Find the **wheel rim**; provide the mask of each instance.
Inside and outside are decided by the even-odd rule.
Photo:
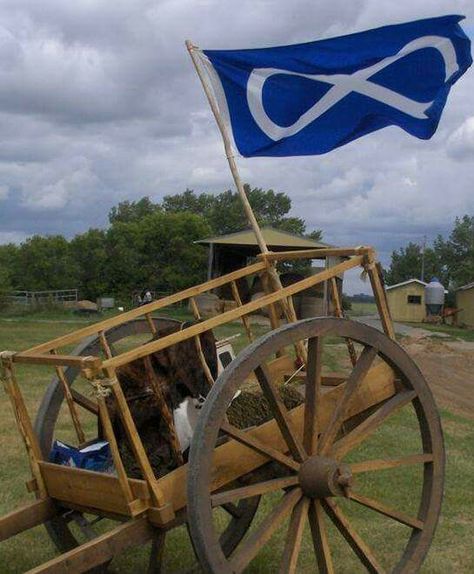
[[[384,572],[377,556],[356,532],[341,509],[341,504],[347,502],[367,508],[411,530],[400,556],[390,567],[391,572],[416,572],[425,557],[434,534],[442,502],[444,466],[444,449],[440,421],[432,395],[420,371],[400,346],[375,329],[344,319],[321,318],[305,320],[281,328],[268,334],[242,352],[216,382],[204,405],[191,448],[188,479],[188,515],[193,543],[204,570],[217,574],[243,571],[275,531],[276,525],[288,518],[289,526],[281,563],[281,572],[295,572],[304,526],[308,515],[317,563],[321,572],[337,572],[326,535],[326,522],[333,524],[342,535],[362,566],[370,572]],[[285,493],[253,535],[256,539],[245,539],[228,560],[219,547],[212,519],[212,502],[224,498],[210,494],[213,452],[220,429],[229,430],[224,418],[232,398],[251,373],[255,373],[266,398],[272,400],[272,384],[265,380],[265,362],[275,351],[301,340],[308,340],[308,375],[305,388],[304,427],[299,436],[290,423],[288,412],[274,401],[273,414],[286,444],[287,458],[297,466],[277,478],[272,485],[273,492],[285,487]],[[421,465],[420,501],[413,516],[357,492],[352,487],[355,473],[359,477],[383,468],[381,460],[368,460],[347,465],[343,460],[373,435],[377,434],[387,420],[397,412],[412,407],[417,422],[421,451],[389,462],[385,468],[400,469],[405,473],[414,465]],[[317,413],[321,395],[320,376],[321,340],[328,335],[349,338],[363,346],[363,350],[344,387],[341,399],[324,427],[318,428],[318,421],[324,418]],[[342,425],[361,383],[377,356],[394,369],[399,380],[396,393],[374,409],[360,423],[341,436]],[[228,499],[243,494],[235,491],[227,494]],[[271,486],[263,483],[254,492]],[[247,444],[248,448],[256,450],[258,446]],[[239,435],[230,429],[233,438]]]

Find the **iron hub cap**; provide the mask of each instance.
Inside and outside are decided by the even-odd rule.
[[[353,478],[349,465],[340,462],[336,460],[322,456],[315,455],[306,460],[301,466],[299,473],[299,482],[304,495],[310,498],[322,498],[336,496],[345,496],[348,489],[352,486]]]

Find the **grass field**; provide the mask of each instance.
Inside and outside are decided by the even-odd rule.
[[[448,454],[445,498],[442,516],[435,540],[422,572],[440,574],[450,571],[468,574],[474,571],[474,554],[472,550],[472,533],[474,529],[474,499],[472,485],[474,473],[474,422],[442,411],[446,445]],[[28,499],[24,485],[29,476],[28,467],[22,444],[15,429],[13,416],[5,394],[0,393],[0,515],[9,511]],[[373,548],[374,552],[383,564],[399,552],[409,532],[407,528],[364,508],[342,501],[341,505],[350,517],[356,529]],[[357,460],[417,452],[419,439],[412,410],[404,410],[390,420],[352,456]],[[84,325],[84,319],[74,321],[72,317],[56,317],[48,319],[43,316],[41,322],[24,317],[14,321],[0,321],[0,349],[20,350],[60,335]],[[420,470],[411,466],[408,471],[402,473],[398,470],[366,474],[360,485],[360,489],[407,512],[413,511],[419,487]],[[54,548],[43,528],[39,527],[1,545],[1,572],[6,574],[22,572],[54,556]],[[185,527],[172,531],[168,539],[165,555],[166,573],[184,567],[193,562],[191,547]],[[20,379],[29,383],[23,385],[28,407],[34,413],[51,377],[51,372],[32,366],[21,368]],[[272,574],[278,571],[278,557],[283,548],[285,533],[280,530],[247,571],[254,574]],[[329,533],[337,573],[349,574],[365,571],[351,553],[331,526]],[[113,561],[113,572],[147,572],[147,548],[128,552]],[[299,564],[301,572],[307,574],[317,571],[312,554],[309,532],[307,527],[303,539],[304,551]],[[256,527],[270,508],[275,504],[275,496],[265,496],[252,529]],[[219,338],[242,332],[238,323],[220,328],[217,334]],[[326,362],[336,365],[336,356],[341,346],[334,346]],[[237,351],[244,345],[244,336],[233,341]],[[58,432],[65,441],[69,435],[62,423]],[[94,431],[94,422],[89,420],[87,424],[89,432]],[[257,326],[259,335],[267,329],[263,326]],[[185,311],[177,311],[176,315],[185,316]]]
[[[372,315],[377,313],[377,308],[375,303],[351,302],[351,309],[347,313],[348,317],[355,316],[359,316]]]

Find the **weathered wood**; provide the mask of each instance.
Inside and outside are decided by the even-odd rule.
[[[82,427],[80,420],[71,391],[62,366],[55,366],[56,375],[61,384],[66,401],[79,444],[82,444],[86,442],[85,434]],[[51,353],[55,355],[57,351],[53,350]]]
[[[99,340],[104,353],[107,358],[111,358],[113,355],[104,330],[99,331]]]
[[[152,539],[153,529],[144,517],[121,525],[104,534],[29,571],[28,574],[69,574],[73,572],[79,574],[106,563],[129,547],[140,545]]]
[[[331,277],[330,281],[331,285],[331,291],[335,309],[335,315],[340,318],[344,318],[344,313],[341,300],[339,295],[339,291],[335,277]],[[357,361],[357,356],[354,345],[353,341],[349,339],[346,339],[346,344],[351,362],[354,367]]]
[[[285,405],[277,389],[274,385],[268,373],[263,366],[259,366],[255,371],[257,379],[270,406],[273,415],[293,457],[300,462],[303,462],[308,456],[304,448],[300,438],[293,427],[292,422]]]
[[[288,531],[286,535],[285,545],[282,558],[279,569],[279,574],[294,574],[296,571],[298,558],[300,553],[304,528],[310,502],[308,498],[301,499],[293,510]]]
[[[257,555],[259,551],[268,541],[283,521],[292,511],[295,506],[301,498],[303,492],[298,488],[296,488],[285,494],[283,498],[265,518],[256,530],[237,549],[231,559],[232,572],[242,572],[249,562]]]
[[[211,496],[211,502],[214,507],[223,505],[227,503],[236,501],[251,497],[258,495],[262,495],[271,492],[296,485],[299,481],[298,476],[294,475],[287,477],[277,478],[254,484],[217,493]]]
[[[45,343],[37,345],[27,350],[17,354],[17,357],[29,356],[40,353],[48,353],[53,349],[58,349],[72,343],[80,341],[86,337],[97,334],[101,331],[106,331],[116,326],[141,317],[148,313],[167,307],[188,299],[191,297],[210,291],[234,280],[258,273],[266,268],[265,262],[258,262],[201,284],[191,287],[180,292],[160,299],[127,312],[83,328]]]
[[[145,313],[145,317],[151,331],[152,335],[155,335],[157,332],[157,330],[152,317],[150,313]]]
[[[109,444],[114,465],[124,497],[128,505],[134,500],[134,498],[122,459],[115,435],[105,399],[102,395],[97,398],[98,402],[100,415],[103,430],[105,437]]]
[[[1,517],[0,518],[0,542],[45,522],[53,518],[58,512],[54,503],[50,498],[46,498],[32,502]]]
[[[321,502],[316,499],[312,499],[309,511],[309,521],[311,529],[314,550],[320,574],[334,574],[334,570],[331,552],[330,550]]]
[[[385,516],[393,519],[405,525],[421,531],[424,525],[423,521],[408,515],[395,509],[393,509],[380,502],[357,493],[351,490],[348,495],[350,499]]]
[[[291,295],[325,281],[334,274],[338,274],[361,264],[363,257],[358,256],[335,266],[316,275],[311,276],[278,291],[264,296],[257,300],[249,302],[242,306],[208,319],[200,323],[192,325],[182,330],[131,350],[104,362],[102,366],[106,368],[115,368],[189,338],[239,318],[243,315],[253,312],[274,302],[282,300]]]
[[[387,300],[385,290],[380,275],[381,269],[377,266],[374,252],[370,250],[365,263],[365,269],[369,276],[377,307],[384,331],[390,338],[395,340],[395,333]]]
[[[216,448],[214,452],[214,464],[218,472],[213,473],[213,479],[210,487],[212,492],[217,490],[271,460],[273,456],[264,453],[267,448],[277,451],[293,464],[286,454],[288,448],[274,419],[245,432],[234,428],[228,433],[239,440],[231,440]],[[346,415],[350,417],[395,395],[394,373],[384,362],[373,368],[358,388]],[[181,486],[186,483],[187,464],[159,479],[158,483],[166,500],[172,504],[175,512],[186,506],[186,494]],[[321,432],[327,427],[332,413],[342,396],[344,384],[323,389],[321,398],[320,423]],[[301,438],[303,434],[304,405],[300,405],[289,412],[294,427]],[[225,423],[222,427],[225,432],[229,430]],[[295,470],[300,467],[294,460]],[[249,445],[252,440],[258,444]]]
[[[71,391],[72,396],[75,402],[86,410],[98,416],[99,414],[99,408],[97,403],[85,396],[76,390],[72,388]]]
[[[370,347],[365,347],[360,357],[350,375],[345,386],[344,393],[341,400],[334,411],[328,427],[322,436],[319,443],[319,454],[326,455],[329,451],[346,417],[346,411],[353,395],[357,387],[367,374],[377,355],[377,349]]]
[[[298,259],[316,259],[330,257],[350,257],[356,255],[364,255],[372,248],[363,246],[354,248],[350,247],[332,248],[309,249],[275,252],[270,252],[267,254],[261,254],[257,255],[257,258],[272,262],[283,261],[290,261]]]
[[[10,399],[18,429],[23,440],[28,457],[33,478],[36,482],[40,498],[47,498],[47,492],[39,466],[39,462],[44,458],[35,432],[15,375],[14,367],[10,356],[7,358],[2,357],[2,365],[5,373],[4,382],[5,390]]]
[[[321,398],[321,376],[322,358],[321,354],[322,348],[322,342],[320,337],[314,337],[308,340],[308,360],[306,373],[305,396],[305,408],[303,438],[303,444],[307,454],[310,455],[316,454],[317,448],[319,430],[318,409]]]
[[[44,462],[39,462],[41,471],[51,497],[66,504],[70,503],[79,505],[93,510],[110,512],[116,515],[130,516],[129,502],[124,495],[118,478],[108,474],[95,472]],[[150,500],[151,496],[146,482],[134,479],[128,479],[129,487],[132,494],[132,500],[142,500],[144,509],[152,505]]]
[[[354,530],[346,517],[334,501],[330,498],[322,499],[322,505],[337,528],[348,543],[354,552],[367,569],[371,574],[382,574],[385,572],[376,559],[371,550],[358,534]]]
[[[379,459],[371,460],[350,464],[351,470],[353,474],[373,471],[384,470],[411,465],[429,463],[433,461],[433,455],[428,453],[429,454],[418,454],[402,457],[395,459]]]
[[[100,367],[101,361],[99,357],[86,356],[88,357],[72,355],[63,355],[59,354],[55,355],[50,355],[51,351],[49,350],[44,353],[41,353],[24,351],[20,353],[16,353],[13,357],[13,363],[32,364],[37,364],[57,366],[70,366],[80,368],[87,368],[96,369]]]
[[[207,363],[202,347],[201,340],[198,334],[194,339],[195,344],[199,359],[208,383],[211,387],[214,383],[214,379],[208,364]],[[196,320],[201,321],[201,315],[197,304],[193,296],[189,300],[189,301],[193,314]]]
[[[159,529],[157,529],[153,536],[151,549],[150,553],[148,569],[147,574],[162,574],[162,567],[163,557],[165,546],[166,535],[166,531]]]
[[[234,300],[239,308],[243,306],[243,305],[238,288],[237,283],[233,280],[230,284]],[[242,316],[241,319],[248,338],[251,343],[254,339],[254,337],[251,329],[250,322],[247,316]]]

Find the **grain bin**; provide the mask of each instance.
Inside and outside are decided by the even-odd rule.
[[[444,304],[445,292],[444,286],[442,285],[436,277],[433,277],[431,281],[425,288],[425,300],[427,315],[430,316],[437,316],[441,315],[442,309]]]

